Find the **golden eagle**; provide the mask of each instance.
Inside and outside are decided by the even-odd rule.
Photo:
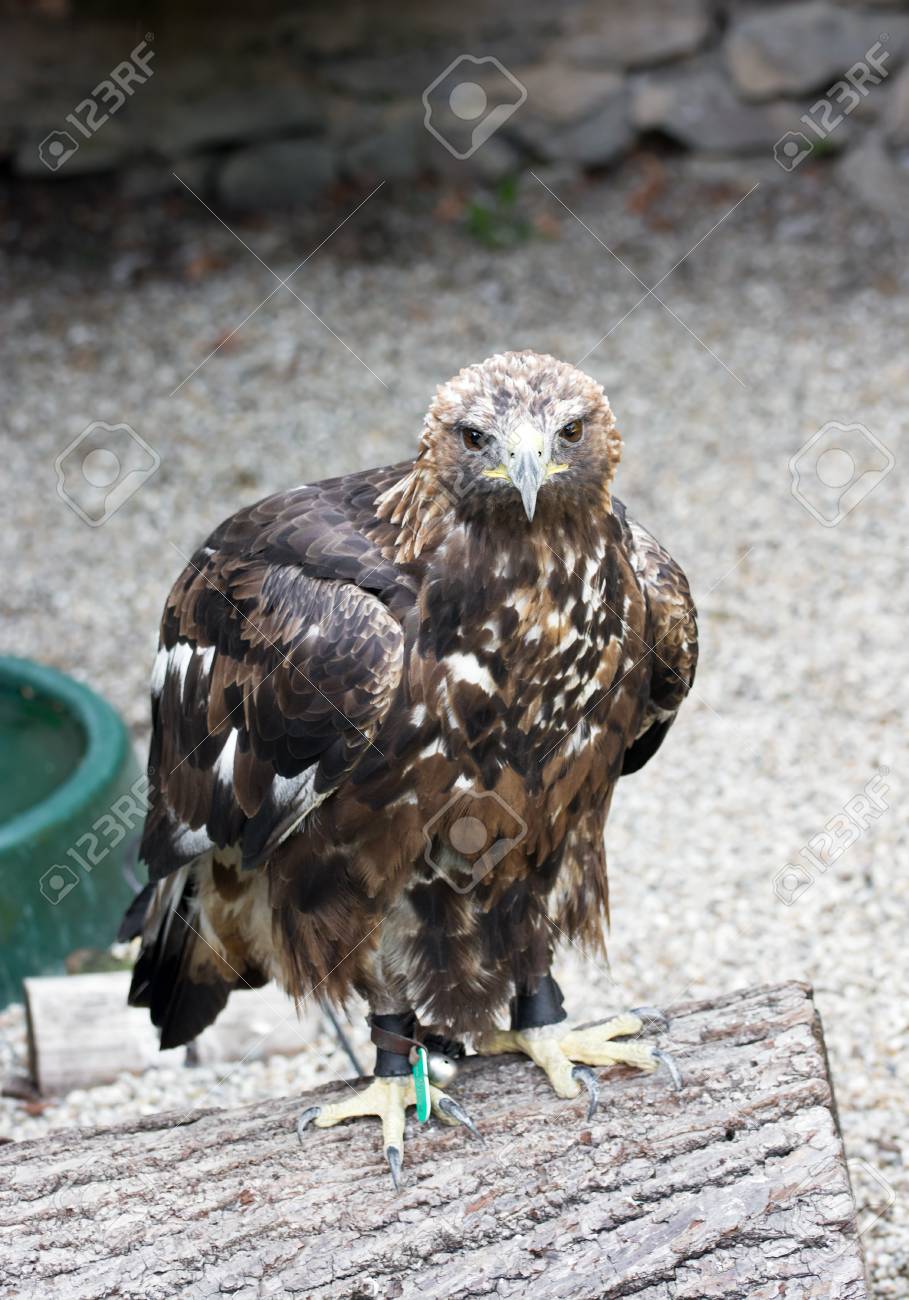
[[[367,1000],[378,1059],[373,1084],[349,1099],[304,1113],[299,1129],[367,1113],[382,1116],[385,1152],[398,1182],[406,1106],[415,1102],[413,1063],[431,1031],[452,1038],[469,1033],[479,1051],[522,1050],[541,1066],[564,1098],[596,1086],[588,1066],[623,1061],[653,1070],[662,1056],[645,1043],[617,1041],[641,1028],[633,1013],[592,1029],[565,1031],[561,995],[549,969],[559,936],[599,945],[608,896],[603,832],[614,786],[656,752],[693,681],[697,652],[695,611],[683,571],[610,492],[622,445],[603,387],[568,364],[524,350],[492,356],[440,386],[429,409],[415,460],[319,482],[273,496],[228,518],[196,552],[167,598],[152,684],[151,799],[141,850],[151,882],[129,914],[123,933],[143,933],[129,1000],[149,1008],[164,1048],[188,1042],[218,1015],[233,988],[275,980],[297,999],[314,991],[338,1005],[354,990]],[[458,1104],[432,1084],[431,1108],[448,1122],[472,1123]],[[497,1016],[510,1003],[511,1029],[496,1029]]]

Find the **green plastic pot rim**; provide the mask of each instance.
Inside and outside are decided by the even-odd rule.
[[[77,766],[63,782],[45,798],[0,827],[0,854],[49,832],[68,821],[106,792],[122,766],[129,742],[124,724],[112,707],[92,690],[54,669],[25,659],[12,656],[0,658],[0,685],[28,688],[59,701],[83,727],[86,739],[85,751]]]

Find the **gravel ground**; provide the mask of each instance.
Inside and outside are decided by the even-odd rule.
[[[7,542],[0,648],[51,662],[99,688],[123,711],[141,742],[147,725],[145,687],[162,599],[182,560],[211,527],[240,504],[287,485],[408,455],[432,387],[467,362],[504,348],[529,346],[578,361],[605,384],[627,443],[617,491],[687,568],[701,610],[702,660],[693,697],[655,763],[620,787],[610,822],[613,927],[610,970],[566,952],[560,978],[584,1017],[643,1002],[662,1004],[786,977],[812,981],[818,994],[876,1296],[909,1296],[909,1174],[906,1169],[907,1027],[905,776],[909,754],[894,702],[907,618],[906,497],[900,442],[909,392],[909,266],[894,234],[853,207],[829,170],[716,169],[640,159],[613,182],[574,187],[552,172],[543,177],[591,230],[528,177],[515,211],[504,212],[504,235],[525,214],[534,235],[497,250],[468,237],[458,195],[376,195],[290,281],[309,309],[282,287],[209,362],[204,357],[278,285],[268,270],[208,213],[180,205],[119,220],[108,250],[97,206],[69,211],[58,241],[5,217],[4,236],[28,242],[0,270]],[[33,1137],[58,1124],[95,1123],[170,1106],[228,1104],[295,1089],[348,1067],[327,1036],[299,1057],[242,1068],[219,1084],[215,1071],[156,1072],[67,1098],[31,1116],[15,1101],[0,1102],[0,1134]],[[129,423],[161,456],[160,469],[100,528],[89,528],[54,495],[54,457],[92,420]],[[895,464],[835,527],[824,527],[790,492],[789,458],[830,421],[864,426],[894,454]],[[245,223],[237,232],[283,278],[363,195],[299,227],[280,222]],[[21,1011],[0,1018],[0,1065],[21,1050]],[[619,258],[651,287],[704,237],[650,298]],[[818,482],[805,478],[807,497],[818,505]],[[809,868],[799,851],[818,835]]]

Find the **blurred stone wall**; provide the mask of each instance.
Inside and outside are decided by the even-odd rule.
[[[801,0],[770,4],[728,0],[505,0],[501,3],[357,3],[351,0],[292,7],[266,2],[207,13],[165,3],[140,16],[131,8],[100,17],[98,7],[59,0],[6,1],[0,46],[0,164],[15,178],[68,179],[89,174],[108,175],[119,190],[138,197],[175,187],[174,172],[207,200],[237,209],[305,203],[340,181],[411,180],[425,174],[494,180],[536,163],[592,170],[616,165],[642,139],[661,138],[706,156],[764,157],[789,172],[806,160],[841,154],[846,175],[900,205],[909,194],[909,12],[907,3]]]

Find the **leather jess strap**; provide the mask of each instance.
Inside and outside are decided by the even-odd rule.
[[[399,1055],[409,1057],[413,1048],[421,1045],[419,1037],[411,1037],[371,1024],[371,1040],[379,1050],[390,1052]],[[420,1031],[419,1026],[415,1024],[414,1033],[418,1035]]]

